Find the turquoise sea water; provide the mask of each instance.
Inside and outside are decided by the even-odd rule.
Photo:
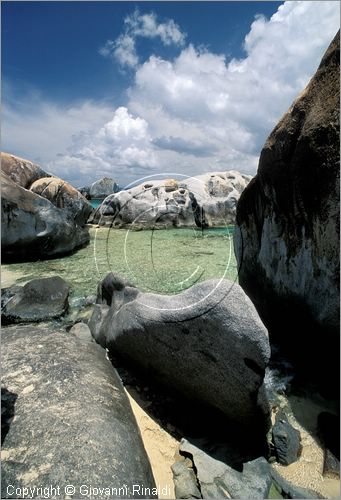
[[[2,269],[4,277],[2,287],[15,283],[20,284],[35,278],[59,275],[72,286],[72,297],[77,298],[85,297],[96,293],[98,283],[107,273],[112,271],[128,279],[142,290],[155,293],[170,294],[178,293],[199,281],[211,278],[225,277],[232,280],[237,280],[237,271],[232,238],[233,226],[226,228],[213,228],[205,230],[186,228],[176,229],[132,231],[124,229],[90,228],[91,241],[88,246],[79,250],[72,255],[56,259],[33,262],[3,265]]]
[[[91,199],[90,202],[91,206],[96,209],[101,204],[103,200],[101,199]]]

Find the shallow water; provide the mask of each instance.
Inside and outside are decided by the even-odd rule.
[[[165,294],[178,293],[199,281],[211,278],[227,278],[233,281],[237,279],[237,267],[234,255],[232,238],[233,226],[226,228],[212,228],[205,230],[186,228],[177,229],[132,231],[124,229],[111,229],[104,227],[90,229],[91,240],[89,245],[69,256],[61,258],[34,262],[8,264],[2,265],[2,287],[9,286],[15,283],[21,284],[38,277],[60,276],[72,286],[72,297],[74,301],[92,294],[96,294],[97,284],[110,270],[129,280],[143,291]]]
[[[99,207],[98,206],[102,204],[103,199],[91,199],[90,202],[91,206],[95,209]]]

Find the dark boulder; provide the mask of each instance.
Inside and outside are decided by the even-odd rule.
[[[89,326],[97,342],[131,361],[158,381],[191,399],[219,410],[232,421],[244,426],[253,425],[265,432],[269,425],[269,408],[263,383],[264,375],[270,353],[267,332],[260,320],[254,307],[239,285],[226,280],[209,280],[198,284],[178,295],[169,296],[143,293],[110,273],[100,285],[96,304]]]
[[[14,417],[10,423],[2,448],[2,465],[1,498],[20,498],[23,494],[14,494],[15,488],[20,488],[19,493],[25,488],[46,488],[46,494],[35,490],[33,497],[41,498],[48,493],[51,498],[92,498],[96,499],[131,498],[157,498],[154,481],[149,463],[136,422],[122,384],[115,370],[106,358],[105,351],[94,343],[82,343],[74,336],[45,324],[10,326],[2,330],[2,384],[8,394],[17,395],[13,405]],[[74,489],[65,489],[70,484]]]
[[[269,136],[261,153],[257,175],[244,190],[238,202],[235,236],[235,250],[239,267],[239,282],[256,306],[272,337],[286,349],[287,353],[306,377],[318,379],[321,387],[338,394],[339,366],[339,150],[339,33],[332,42],[325,54],[317,71],[306,88],[298,97]]]
[[[67,311],[68,307],[68,298],[70,287],[62,278],[57,276],[48,278],[35,279],[27,283],[23,286],[14,286],[2,291],[1,306],[1,316],[3,324],[41,321],[59,317]]]
[[[272,437],[276,455],[278,462],[283,465],[288,465],[296,461],[299,456],[301,448],[300,432],[291,426],[291,425],[288,421],[287,417],[283,411],[279,411],[276,417],[275,425],[272,430]]]
[[[328,412],[321,412],[318,416],[318,435],[324,446],[328,449],[340,460],[340,420],[339,416]]]
[[[2,194],[1,198],[2,256],[3,261],[35,260],[63,255],[71,252],[88,243],[90,239],[88,230],[78,225],[68,211],[56,207],[48,200],[24,188],[17,184],[1,171]]]

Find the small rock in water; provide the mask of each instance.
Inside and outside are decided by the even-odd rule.
[[[273,442],[278,462],[283,465],[289,465],[297,460],[301,449],[300,440],[300,432],[291,426],[284,412],[280,411],[277,415],[275,424],[272,431]]]
[[[63,279],[58,276],[53,277],[37,279],[30,281],[23,286],[13,286],[3,291],[2,304],[2,320],[3,324],[43,321],[61,316],[68,310],[68,299],[70,287]]]
[[[85,298],[85,306],[92,305],[96,303],[96,295],[90,295]]]

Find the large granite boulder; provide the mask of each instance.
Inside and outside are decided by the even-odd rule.
[[[8,326],[2,330],[2,398],[5,417],[2,456],[1,498],[23,498],[26,491],[31,493],[31,498],[89,498],[96,499],[133,498],[157,498],[155,485],[150,466],[134,416],[120,379],[111,364],[106,358],[105,351],[94,343],[83,343],[74,336],[45,324]]]
[[[314,375],[321,381],[325,380],[324,388],[335,386],[338,395],[337,382],[339,378],[339,148],[339,33],[332,42],[325,54],[315,75],[271,133],[261,153],[257,175],[245,190],[240,198],[237,209],[237,226],[235,232],[235,250],[240,270],[239,282],[254,303],[274,339],[283,345],[298,367],[302,367],[305,374]]]
[[[89,194],[91,199],[103,199],[112,194],[117,192],[120,188],[114,179],[106,177],[92,183],[89,190]]]
[[[27,160],[7,153],[1,152],[1,169],[4,173],[10,177],[10,179],[20,186],[28,189],[32,183],[39,179],[43,177],[53,177],[47,173],[37,165]]]
[[[54,177],[45,177],[37,180],[30,186],[30,191],[31,191],[49,200],[54,205],[59,208],[68,210],[72,215],[76,223],[81,226],[85,225],[92,210],[92,206],[80,192],[64,180]]]
[[[68,253],[88,243],[90,238],[88,230],[78,225],[68,211],[56,207],[48,200],[22,187],[1,171],[2,194],[1,198],[2,256],[3,261],[26,260],[25,261],[58,256]]]
[[[269,409],[263,383],[264,375],[270,353],[267,331],[260,320],[252,303],[238,284],[225,280],[209,280],[198,284],[178,295],[169,296],[143,293],[110,273],[99,286],[97,301],[89,326],[96,341],[113,352],[125,357],[165,386],[182,394],[186,397],[217,410],[233,422],[243,427],[252,426],[259,431],[259,436],[269,428]]]
[[[183,180],[168,179],[164,180],[151,180],[128,190],[117,193],[107,197],[93,215],[92,222],[102,224],[110,224],[119,226],[132,225],[137,228],[153,227],[192,226],[206,227],[211,226],[222,226],[234,223],[235,217],[236,205],[241,193],[250,181],[251,177],[235,171],[228,171],[205,174]]]
[[[68,307],[68,299],[70,288],[68,284],[58,276],[46,278],[39,278],[30,281],[23,286],[13,286],[7,289],[1,290],[1,319],[3,324],[41,321],[59,317],[67,311]]]

